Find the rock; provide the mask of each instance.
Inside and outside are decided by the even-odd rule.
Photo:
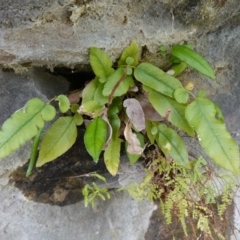
[[[58,160],[48,164],[36,172],[28,179],[25,178],[26,165],[13,173],[13,170],[27,162],[29,158],[30,148],[28,143],[18,151],[14,153],[0,162],[0,198],[1,204],[0,209],[1,213],[0,228],[1,230],[0,239],[68,239],[70,235],[72,239],[130,239],[134,237],[136,239],[144,239],[144,235],[147,230],[152,211],[157,207],[153,204],[145,201],[141,202],[134,201],[126,192],[117,193],[112,192],[112,198],[105,202],[101,201],[97,202],[97,206],[94,211],[90,207],[85,209],[82,199],[81,190],[84,182],[81,182],[81,178],[67,178],[77,174],[80,169],[83,174],[102,169],[105,169],[103,162],[96,166],[83,147],[83,143],[82,134],[79,134],[79,139],[77,147],[77,152],[73,155],[74,147],[69,154],[65,156],[61,157],[62,163]],[[23,75],[18,75],[12,72],[0,71],[1,99],[0,108],[2,112],[0,119],[1,124],[15,111],[23,106],[30,97],[38,97],[46,101],[58,94],[67,92],[69,83],[63,78],[54,76],[46,72],[44,68],[42,70],[38,69],[33,69]],[[110,188],[114,187],[117,179],[112,179],[106,175]],[[73,168],[69,168],[69,164],[74,159]],[[9,182],[9,176],[12,172],[12,181]],[[121,185],[117,182],[117,186],[122,186],[123,184],[121,179]],[[81,170],[83,165],[86,170]],[[48,205],[53,203],[55,206]],[[91,181],[96,180],[92,178]],[[55,205],[64,206],[59,207]]]
[[[24,105],[30,97],[38,96],[46,100],[59,93],[67,91],[67,83],[58,84],[56,78],[34,67],[43,65],[54,72],[54,67],[85,68],[89,67],[88,51],[90,46],[96,46],[105,50],[111,57],[113,61],[117,60],[123,48],[129,44],[132,39],[136,39],[142,48],[142,60],[153,62],[160,66],[166,64],[156,56],[160,43],[168,46],[185,42],[191,42],[196,50],[204,56],[214,68],[217,77],[215,82],[190,70],[181,77],[183,83],[193,80],[195,87],[194,94],[200,89],[205,89],[208,97],[213,98],[220,106],[223,111],[227,126],[234,138],[240,143],[239,120],[240,116],[239,81],[239,39],[240,31],[239,27],[240,7],[238,1],[215,0],[183,1],[171,0],[151,0],[147,1],[125,0],[118,1],[110,0],[103,1],[95,0],[55,0],[33,1],[24,0],[20,2],[16,0],[6,1],[0,0],[0,65],[23,75],[0,71],[0,111],[0,124],[15,111]],[[65,239],[70,236],[74,239],[143,239],[154,205],[144,202],[137,203],[124,193],[115,193],[116,197],[106,202],[99,202],[98,214],[93,213],[91,209],[85,209],[81,202],[71,205],[62,207],[54,206],[28,201],[19,190],[8,183],[9,176],[12,171],[27,161],[29,152],[28,145],[0,162],[0,196],[2,216],[0,223],[1,239]],[[234,201],[238,204],[235,208],[234,218],[236,228],[240,218],[238,211],[239,205],[239,198],[237,194]],[[236,239],[240,238],[239,232],[235,231]],[[191,147],[196,148],[194,140]]]

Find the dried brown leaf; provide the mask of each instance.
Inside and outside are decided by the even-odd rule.
[[[139,139],[138,139],[136,134],[132,132],[131,126],[131,122],[127,122],[124,130],[124,134],[125,138],[128,143],[127,151],[131,154],[142,154],[144,148],[142,148],[140,143]]]
[[[131,122],[136,129],[137,131],[141,131],[145,129],[145,118],[143,110],[139,102],[139,101],[134,98],[130,98],[125,100],[124,99],[123,106],[126,107],[126,112]]]

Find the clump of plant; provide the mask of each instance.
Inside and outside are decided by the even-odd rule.
[[[166,168],[182,174],[173,175],[171,181],[175,181],[179,176],[187,187],[186,180],[194,164],[189,158],[187,149],[181,136],[186,135],[198,139],[202,148],[213,162],[224,169],[232,172],[236,177],[239,173],[239,151],[238,146],[226,128],[221,110],[216,104],[206,97],[205,91],[201,91],[195,96],[192,92],[194,85],[192,81],[184,86],[176,77],[184,71],[188,66],[214,80],[215,76],[213,70],[204,58],[194,51],[190,45],[172,46],[170,57],[171,67],[166,73],[158,67],[148,62],[139,62],[139,54],[140,50],[137,43],[134,39],[129,46],[124,50],[116,66],[105,52],[96,47],[90,47],[90,63],[96,77],[88,83],[80,93],[80,99],[72,103],[66,95],[60,95],[45,103],[39,98],[30,99],[23,108],[14,113],[9,119],[5,121],[0,132],[0,158],[4,158],[19,148],[28,141],[34,138],[27,177],[31,172],[36,160],[36,167],[40,167],[46,163],[52,161],[65,152],[74,144],[77,136],[77,127],[85,122],[86,128],[84,136],[84,142],[87,150],[97,164],[102,150],[106,167],[113,176],[117,174],[120,162],[120,153],[121,143],[124,142],[129,161],[133,164],[141,157],[146,146],[150,144],[156,144],[165,160]],[[56,117],[57,109],[50,104],[57,100],[61,115],[51,126],[43,137],[38,154],[38,145],[46,122],[51,121]],[[167,222],[171,222],[170,213],[173,205],[168,202],[176,196],[173,190],[161,203],[167,218]],[[188,202],[179,200],[179,218],[185,230],[183,219],[185,206]],[[164,57],[168,56],[165,48],[161,45],[160,52]],[[178,188],[175,182],[174,187],[178,193],[184,193],[184,189]],[[162,200],[160,187],[156,192]],[[162,170],[162,165],[158,164],[158,171]],[[96,190],[88,188],[88,191],[94,192]],[[196,210],[194,215],[200,217]],[[168,181],[167,186],[172,186]]]
[[[166,219],[166,224],[172,224],[172,236],[177,235],[178,229],[173,225],[180,221],[184,234],[187,236],[191,235],[192,239],[220,239],[225,239],[226,234],[231,226],[231,220],[227,212],[232,202],[234,192],[233,188],[236,184],[235,179],[225,174],[218,174],[210,168],[202,157],[192,161],[188,168],[181,165],[172,160],[168,160],[164,157],[160,157],[150,162],[147,168],[145,178],[141,184],[133,183],[126,187],[119,190],[127,190],[131,196],[138,200],[147,199],[154,201],[159,201],[162,212]],[[217,187],[220,183],[223,185],[221,190]]]

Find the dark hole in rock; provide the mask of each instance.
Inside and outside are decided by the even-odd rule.
[[[93,72],[88,65],[84,66],[80,66],[73,69],[64,67],[55,67],[53,71],[51,73],[55,75],[61,75],[61,76],[66,78],[70,83],[69,91],[72,91],[76,89],[80,89],[84,87],[86,83],[87,83],[93,79],[94,79],[95,76]]]
[[[20,167],[11,174],[11,179],[15,184],[16,187],[22,190],[23,194],[31,200],[38,202],[62,206],[76,203],[82,199],[82,189],[85,183],[86,177],[75,177],[78,176],[97,171],[97,173],[106,173],[105,165],[102,159],[96,164],[86,150],[83,142],[84,128],[82,126],[78,128],[78,136],[76,142],[71,149],[70,149],[64,154],[53,161],[46,164],[40,168],[35,168],[32,173],[27,179],[25,176],[28,165],[28,163]],[[64,76],[70,83],[69,91],[79,88],[83,88],[86,83],[94,78],[93,72],[87,71],[81,71],[76,69],[72,69],[61,67],[57,67],[52,74]]]
[[[32,174],[27,179],[25,176],[28,165],[28,163],[20,167],[11,174],[11,181],[15,182],[15,186],[20,189],[27,198],[34,201],[54,205],[64,206],[66,205],[73,204],[83,199],[82,193],[82,189],[85,183],[87,176],[77,177],[82,175],[97,171],[97,173],[102,174],[106,173],[105,163],[101,158],[97,164],[93,161],[91,156],[86,151],[83,141],[84,129],[78,129],[78,136],[76,142],[70,150],[55,160],[44,165],[40,168],[35,168]]]

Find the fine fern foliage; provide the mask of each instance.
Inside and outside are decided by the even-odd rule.
[[[196,132],[200,143],[204,150],[217,165],[238,175],[240,166],[238,146],[226,128],[220,108],[205,97],[205,93],[201,90],[197,98],[190,92],[195,85],[190,81],[185,88],[176,77],[188,66],[211,78],[216,79],[213,70],[206,60],[193,50],[191,45],[173,46],[169,60],[173,64],[167,72],[148,62],[139,63],[139,56],[140,48],[134,39],[130,45],[126,47],[119,59],[117,68],[115,68],[111,59],[104,51],[96,47],[90,47],[90,64],[96,76],[82,91],[80,96],[81,101],[71,106],[68,97],[62,94],[53,99],[58,102],[59,110],[64,116],[57,120],[47,132],[41,145],[37,166],[39,167],[61,155],[71,147],[75,141],[77,133],[77,126],[82,124],[85,118],[90,118],[91,122],[86,127],[84,142],[87,150],[96,163],[102,151],[107,151],[104,155],[106,166],[110,173],[116,175],[119,164],[119,137],[123,138],[131,164],[135,163],[142,155],[145,143],[158,144],[159,148],[166,157],[172,159],[178,163],[187,166],[189,161],[186,147],[175,128],[185,132],[193,138]],[[44,122],[52,120],[56,114],[56,110],[49,104],[44,103],[39,99],[34,98],[27,103],[25,108],[13,114],[11,118],[5,122],[0,133],[0,159],[16,150],[26,142],[37,135],[39,129],[44,127]],[[158,114],[164,125],[144,118],[151,107],[152,114]],[[117,149],[116,157],[110,160],[113,149]],[[148,101],[143,109],[144,96]]]
[[[76,141],[77,135],[77,130],[75,122],[73,117],[67,116],[66,117],[62,117],[57,120],[50,128],[47,132],[43,139],[41,147],[39,152],[39,156],[36,165],[37,167],[41,167],[42,165],[55,159],[59,156],[66,152],[74,143]]]
[[[135,39],[126,47],[116,65],[105,52],[97,47],[90,47],[90,64],[96,76],[81,90],[76,102],[69,101],[70,97],[62,94],[45,103],[37,98],[30,99],[23,108],[16,112],[8,119],[4,123],[0,132],[0,158],[4,158],[19,148],[34,137],[29,166],[26,175],[30,176],[38,154],[37,168],[55,159],[70,149],[77,139],[77,127],[85,123],[84,144],[93,161],[97,163],[102,153],[107,170],[113,176],[117,175],[120,164],[120,157],[121,143],[125,146],[125,150],[131,164],[136,163],[145,153],[150,145],[155,145],[157,153],[152,157],[147,176],[140,185],[133,184],[127,187],[128,192],[138,199],[146,198],[160,201],[162,210],[165,215],[167,223],[171,223],[174,216],[179,220],[186,236],[189,223],[195,223],[198,230],[211,236],[214,231],[217,236],[223,237],[211,224],[211,219],[216,215],[213,210],[209,208],[209,204],[217,204],[219,221],[222,221],[224,212],[230,204],[232,198],[231,189],[234,184],[225,185],[220,203],[216,200],[219,195],[210,183],[210,170],[201,156],[190,162],[188,151],[182,138],[183,134],[198,138],[200,145],[214,163],[238,176],[240,165],[239,148],[226,128],[223,115],[219,107],[206,97],[206,93],[202,89],[196,98],[192,92],[194,85],[194,80],[188,82],[185,87],[177,77],[189,66],[204,75],[212,79],[216,78],[213,70],[206,60],[192,49],[190,45],[173,46],[170,55],[164,46],[161,46],[159,55],[169,59],[170,66],[166,72],[151,63],[139,61],[140,48]],[[84,186],[83,192],[86,207],[89,203],[94,206],[94,200],[98,197],[104,200],[110,196],[107,190],[94,184]],[[46,132],[41,143],[41,134],[47,121],[53,121],[57,111],[60,115]],[[58,109],[49,104],[53,101],[57,101]],[[99,175],[95,175],[100,179],[106,181]],[[40,141],[39,155],[37,150]]]
[[[187,107],[186,112],[186,117],[191,125],[197,133],[199,141],[202,147],[215,163],[224,168],[232,172],[237,176],[239,173],[240,162],[239,155],[239,149],[237,144],[231,137],[230,133],[226,129],[226,127],[222,120],[216,118],[217,111],[216,113],[215,105],[209,100],[205,98],[198,97]]]
[[[194,51],[188,47],[186,46],[173,46],[171,50],[172,54],[183,62],[184,62],[191,67],[195,69],[201,73],[213,79],[215,79],[215,76],[212,68],[211,67],[204,58]]]
[[[51,105],[45,104],[42,100],[37,98],[32,98],[34,99],[29,100],[24,108],[19,110],[12,115],[7,121],[5,121],[0,132],[0,158],[3,158],[9,155],[35,136],[38,134],[39,129],[43,128],[46,121],[50,121],[55,117],[56,111]]]

